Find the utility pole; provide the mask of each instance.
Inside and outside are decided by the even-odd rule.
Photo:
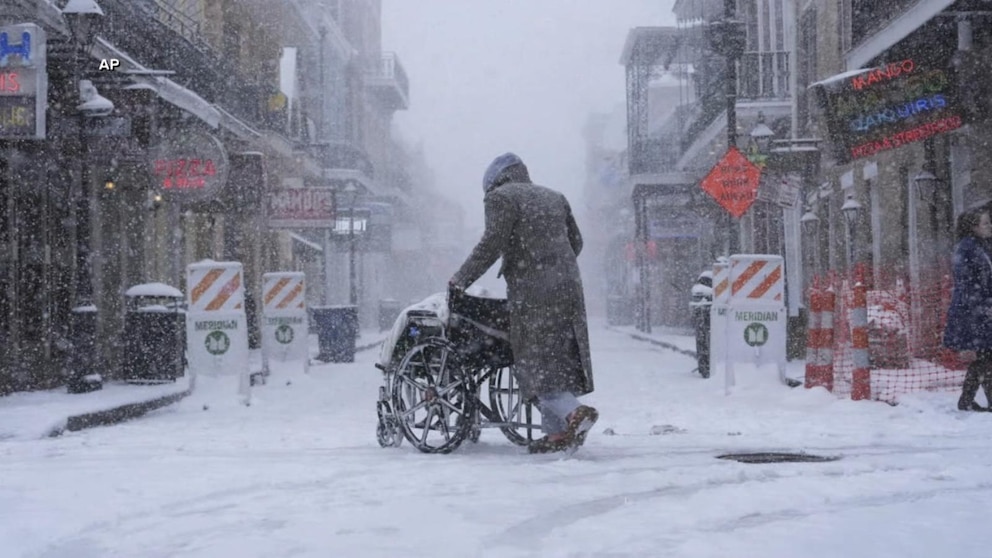
[[[713,51],[725,58],[726,62],[726,105],[728,150],[737,144],[737,124],[736,111],[737,89],[737,62],[742,56],[746,47],[746,30],[743,22],[736,20],[736,0],[724,0],[724,19],[709,23],[709,40]],[[735,223],[733,216],[725,212],[723,215],[725,240],[724,244],[725,256],[739,251],[739,237],[734,231]]]

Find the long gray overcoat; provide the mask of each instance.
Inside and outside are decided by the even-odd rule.
[[[593,392],[593,379],[583,287],[576,258],[582,249],[582,238],[566,197],[555,190],[529,183],[511,182],[494,187],[485,194],[485,233],[451,281],[458,287],[466,288],[485,273],[502,256],[501,275],[505,276],[510,314],[510,341],[514,356],[513,372],[525,398],[561,391],[570,391],[578,396]]]

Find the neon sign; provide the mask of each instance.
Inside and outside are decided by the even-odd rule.
[[[0,32],[0,67],[4,67],[11,63],[10,56],[18,56],[22,65],[29,65],[31,61],[31,33],[27,31],[23,31],[20,37],[21,39],[19,44],[11,44],[10,39],[10,34],[7,32]]]
[[[17,72],[0,72],[0,95],[15,95],[21,93],[21,87],[19,75]]]
[[[843,163],[915,142],[961,127],[963,122],[955,88],[955,81],[944,69],[926,69],[911,58],[875,68],[866,69],[853,74],[844,74],[811,86],[823,111],[835,156]]]
[[[153,174],[161,179],[161,185],[164,190],[194,188],[205,188],[207,178],[217,175],[216,165],[212,159],[197,159],[156,159],[153,163]]]
[[[216,199],[217,194],[226,182],[228,165],[227,155],[219,141],[214,136],[199,130],[172,130],[164,135],[157,144],[150,147],[148,162],[153,181],[164,195],[190,199],[200,199],[207,200]]]
[[[46,134],[47,76],[46,71],[46,36],[43,30],[35,24],[19,24],[0,27],[0,139],[24,140],[29,139],[44,139]]]

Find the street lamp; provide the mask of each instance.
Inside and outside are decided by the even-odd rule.
[[[819,238],[818,234],[820,219],[811,207],[807,207],[805,212],[800,219],[800,225],[811,248],[813,269],[814,275],[818,275],[820,271]]]
[[[855,257],[854,245],[855,239],[855,228],[860,218],[863,207],[859,202],[855,200],[853,194],[847,194],[846,199],[841,208],[844,217],[847,224],[848,234],[848,261],[849,267],[853,266]]]
[[[800,219],[801,227],[806,234],[814,234],[817,230],[820,220],[816,213],[812,209],[811,207],[807,207],[805,212]]]
[[[356,273],[356,266],[355,257],[356,251],[354,229],[354,222],[355,204],[357,200],[358,191],[353,182],[349,181],[344,189],[344,193],[348,195],[349,203],[349,233],[348,237],[349,243],[349,304],[355,306],[358,304]]]
[[[776,135],[775,133],[765,122],[765,118],[763,112],[759,112],[757,118],[757,124],[750,133],[752,140],[757,148],[759,154],[765,158],[769,155],[772,138]]]
[[[919,171],[913,178],[918,194],[921,200],[926,202],[932,206],[936,206],[937,185],[938,179],[936,175],[928,169],[924,168]]]
[[[76,43],[87,53],[92,48],[103,22],[104,13],[95,0],[70,0],[61,11]]]
[[[75,282],[76,288],[71,327],[72,350],[68,364],[67,392],[72,393],[84,393],[102,388],[102,378],[96,369],[95,362],[97,323],[97,310],[94,304],[90,263],[91,248],[90,243],[90,203],[92,180],[90,176],[88,143],[85,132],[89,119],[109,115],[114,109],[113,103],[99,94],[91,81],[80,79],[81,63],[74,63],[74,78],[78,86],[80,103],[76,106],[79,122],[78,134],[80,163],[80,181],[75,200],[76,267]],[[62,11],[78,50],[88,55],[94,44],[104,15],[98,4],[93,0],[70,0]]]

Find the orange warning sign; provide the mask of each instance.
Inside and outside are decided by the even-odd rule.
[[[738,218],[746,212],[756,199],[761,173],[760,169],[748,160],[737,148],[732,146],[723,157],[703,180],[700,187],[715,200],[734,217]]]

